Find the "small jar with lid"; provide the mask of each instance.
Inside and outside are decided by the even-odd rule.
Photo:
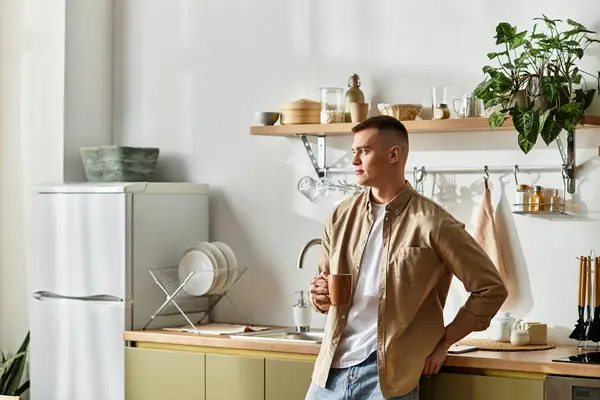
[[[521,212],[525,211],[529,211],[529,198],[530,186],[526,184],[519,184],[517,189],[515,202],[514,206],[514,211]]]
[[[533,192],[530,198],[530,203],[529,210],[532,212],[539,212],[545,210],[543,190],[542,186],[533,186]]]

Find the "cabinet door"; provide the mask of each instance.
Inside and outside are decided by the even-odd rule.
[[[235,356],[212,354],[206,354],[206,400],[265,400],[265,358]]]
[[[544,396],[543,389],[545,383],[541,380],[535,380],[515,378],[495,377],[447,373],[441,373],[434,376],[432,380],[432,388],[433,400],[504,400],[508,399],[515,400],[543,400]]]
[[[205,400],[205,354],[200,353],[165,350],[159,350],[127,347],[125,351],[125,400],[162,400],[166,399],[189,400]]]
[[[267,359],[265,369],[266,395],[265,400],[279,400],[283,399],[290,400],[304,400],[311,381],[311,377],[314,366],[314,361],[300,361],[272,359]]]

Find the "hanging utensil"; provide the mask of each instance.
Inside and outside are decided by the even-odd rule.
[[[585,288],[586,292],[585,301],[586,315],[587,317],[584,324],[584,334],[582,340],[589,341],[589,332],[592,320],[592,310],[591,301],[592,297],[591,278],[592,273],[591,272],[591,257],[585,257],[585,277],[586,283]]]
[[[568,338],[579,340],[583,336],[584,332],[584,317],[583,313],[584,309],[584,297],[585,299],[584,290],[584,272],[585,264],[584,257],[580,257],[579,281],[578,288],[578,319],[574,329]]]
[[[600,342],[600,289],[599,285],[600,281],[599,275],[598,275],[600,267],[600,256],[595,257],[594,264],[594,269],[593,273],[594,277],[594,315],[592,323],[589,334],[589,340],[596,342]]]

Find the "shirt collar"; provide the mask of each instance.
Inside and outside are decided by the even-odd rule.
[[[407,203],[414,190],[411,184],[407,180],[403,189],[397,194],[395,198],[390,201],[386,206],[386,211],[392,211],[397,217]],[[368,213],[370,214],[372,210],[370,198],[371,198],[371,194],[372,188],[368,188],[365,192],[363,200],[365,202],[364,206]]]

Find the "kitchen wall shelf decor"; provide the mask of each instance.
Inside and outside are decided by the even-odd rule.
[[[334,173],[348,173],[346,169],[336,169],[327,167],[326,150],[326,137],[349,136],[353,135],[351,130],[355,123],[335,123],[333,124],[298,124],[263,126],[250,126],[250,135],[285,137],[292,137],[299,136],[302,140],[308,155],[318,177],[321,178]],[[402,121],[410,135],[422,133],[453,133],[490,130],[488,118],[484,117],[469,118],[438,120],[424,120]],[[567,133],[566,145],[559,137],[556,141],[562,160],[567,183],[567,192],[571,194],[575,193],[575,131]],[[600,115],[585,115],[580,129],[596,128],[600,127]],[[511,118],[507,118],[505,122],[501,127],[494,129],[494,131],[516,131]],[[317,138],[317,146],[315,151],[309,141],[307,136],[313,136]]]

